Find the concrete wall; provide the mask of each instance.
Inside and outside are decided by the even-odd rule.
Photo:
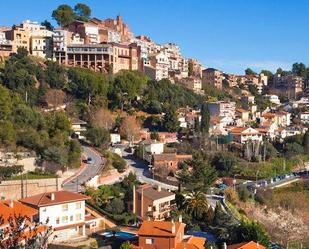
[[[25,198],[25,197],[38,194],[51,191],[56,191],[61,189],[61,179],[53,178],[48,178],[50,179],[45,179],[23,180],[24,181],[19,180],[1,181],[0,184],[0,198],[9,199],[16,199]]]

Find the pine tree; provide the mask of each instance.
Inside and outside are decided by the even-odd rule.
[[[200,125],[202,134],[203,133],[207,133],[209,132],[210,120],[210,114],[207,104],[203,104],[201,110],[201,123]]]
[[[307,130],[303,138],[303,142],[301,143],[303,143],[304,151],[305,154],[309,154],[309,130]]]

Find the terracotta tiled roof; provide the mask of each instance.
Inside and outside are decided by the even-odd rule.
[[[142,185],[141,187],[137,189],[137,192],[141,194],[141,193],[148,198],[154,201],[163,198],[175,196],[175,194],[165,189],[160,188],[162,189],[159,192],[159,190],[154,188],[153,186],[149,185],[144,186]]]
[[[174,222],[175,228],[175,233],[172,233],[172,227],[173,223],[168,221],[144,221],[138,232],[138,235],[141,236],[152,236],[171,237],[175,237],[180,228],[185,226],[185,224],[183,223],[178,222]]]
[[[73,192],[62,190],[63,191],[49,192],[48,192],[21,199],[20,202],[36,207],[42,207],[47,206],[56,205],[64,203],[74,202],[86,200],[91,199],[88,196]],[[54,194],[54,198],[52,201],[52,194]]]
[[[272,118],[276,116],[275,115],[274,113],[266,113],[262,114],[262,117],[268,118]]]
[[[227,249],[265,249],[267,248],[262,245],[255,243],[257,242],[252,241],[248,242],[242,243],[231,245],[228,246]]]
[[[162,154],[155,154],[153,155],[154,161],[177,161],[177,157],[176,153],[164,153]]]
[[[241,133],[247,129],[249,128],[247,127],[235,127],[230,130],[232,132],[230,133],[236,134],[237,133]]]
[[[236,111],[241,113],[248,112],[248,111],[242,108],[238,108],[237,110],[236,108]]]
[[[7,224],[8,222],[9,216],[14,217],[14,215],[19,216],[19,215],[24,216],[31,218],[39,212],[35,209],[21,203],[17,201],[5,200],[4,201],[0,201],[0,215],[4,220],[4,224]]]

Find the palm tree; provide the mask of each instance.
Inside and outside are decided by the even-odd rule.
[[[200,191],[191,191],[186,197],[185,205],[188,212],[193,215],[194,218],[196,218],[200,217],[203,213],[207,211],[209,207],[209,205],[207,201],[204,193]]]

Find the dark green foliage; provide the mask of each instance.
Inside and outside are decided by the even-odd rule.
[[[47,63],[46,76],[46,81],[49,85],[52,88],[63,89],[66,83],[66,71],[62,66],[55,62],[48,61]]]
[[[54,28],[52,24],[47,20],[43,20],[45,21],[41,22],[41,25],[46,27],[46,29],[52,31]]]
[[[73,9],[68,5],[67,4],[63,4],[59,6],[58,7],[58,8],[53,11],[52,14],[53,19],[55,19],[59,26],[65,26],[71,23],[75,20],[75,17]]]
[[[89,128],[86,133],[86,138],[90,141],[93,146],[98,147],[106,147],[110,142],[110,136],[109,132],[105,129],[99,128]]]
[[[110,85],[109,94],[109,98],[111,101],[111,108],[119,108],[129,110],[132,106],[135,99],[142,94],[145,87],[148,79],[146,75],[140,72],[136,71],[130,71],[124,70],[117,74],[112,85]]]
[[[78,99],[81,99],[88,102],[92,97],[97,96],[102,96],[106,101],[108,86],[107,81],[105,75],[93,72],[87,69],[75,68],[71,68],[68,72],[69,83],[68,86],[68,91],[72,94]]]
[[[292,66],[292,73],[298,76],[305,77],[307,73],[307,71],[306,67],[304,63],[294,63]]]
[[[19,165],[14,165],[9,167],[3,166],[5,167],[0,167],[0,180],[10,178],[10,177],[18,174],[22,172],[23,170],[23,166]]]
[[[237,231],[238,237],[238,241],[242,242],[243,241],[250,241],[252,240],[267,247],[268,246],[270,242],[270,238],[267,233],[265,229],[260,223],[252,221],[246,222],[247,221],[242,221],[240,226],[238,227]]]
[[[201,111],[201,119],[200,128],[202,133],[208,134],[209,130],[210,122],[210,114],[208,106],[205,102],[202,106]]]
[[[69,144],[68,161],[68,165],[72,168],[76,168],[80,166],[81,152],[81,146],[79,142],[75,140],[70,140]]]
[[[304,148],[298,143],[294,142],[292,143],[287,143],[285,146],[284,151],[286,156],[289,157],[290,157],[302,154],[304,153]]]
[[[274,147],[272,143],[269,142],[265,142],[263,146],[263,150],[265,145],[265,153],[266,151],[265,159],[268,160],[277,156],[278,152],[276,148]]]
[[[241,201],[245,202],[249,199],[251,194],[250,194],[249,190],[245,187],[242,187],[238,189],[238,194]]]
[[[114,198],[111,202],[106,205],[106,211],[113,214],[122,214],[125,209],[125,208],[124,204],[122,200],[118,198]]]
[[[172,106],[176,109],[182,107],[191,106],[195,106],[203,102],[205,98],[204,96],[198,95],[192,91],[182,86],[177,84],[172,84],[168,79],[164,79],[157,82],[155,81],[149,81],[144,93],[143,98],[142,105],[142,109],[150,113],[157,113],[162,111],[166,111],[166,107]],[[155,104],[155,107],[152,105]]]
[[[248,75],[256,75],[256,71],[255,73],[251,68],[247,68],[245,71],[245,74]]]
[[[90,7],[85,4],[81,3],[79,3],[75,5],[74,10],[76,17],[76,19],[83,21],[88,21],[91,15],[91,11]]]
[[[237,165],[238,159],[231,153],[225,152],[221,152],[217,154],[216,154],[212,160],[211,163],[219,172],[220,175],[224,176],[233,174],[233,171]]]
[[[179,123],[176,111],[174,108],[169,108],[166,112],[163,118],[163,120],[162,125],[165,130],[169,132],[174,132],[178,131],[179,127]]]
[[[217,178],[216,170],[215,169],[209,162],[207,157],[201,153],[196,153],[193,155],[193,159],[188,161],[186,167],[184,164],[184,168],[180,174],[180,179],[182,183],[188,190],[201,191],[207,191],[207,190],[210,186]],[[188,166],[192,166],[192,171],[188,171]]]

